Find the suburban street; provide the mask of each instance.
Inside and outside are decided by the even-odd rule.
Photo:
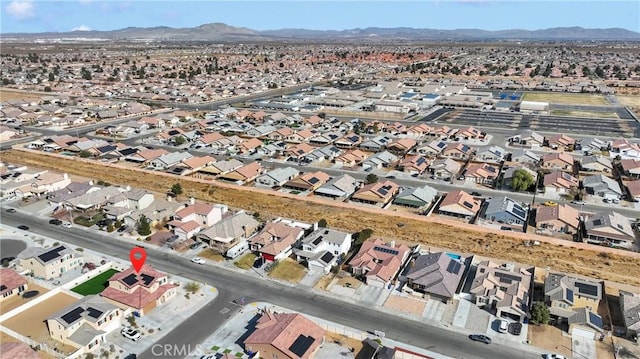
[[[147,262],[160,270],[214,286],[220,291],[216,300],[207,305],[173,330],[167,333],[157,344],[166,344],[195,347],[217,329],[240,308],[231,301],[244,296],[246,302],[255,301],[264,301],[351,327],[367,331],[380,330],[385,332],[388,338],[457,358],[539,358],[534,347],[530,353],[525,352],[520,348],[512,348],[495,344],[487,345],[470,341],[467,337],[467,333],[457,333],[419,322],[398,317],[370,308],[346,302],[301,288],[255,277],[218,267],[193,264],[188,258],[170,254],[157,249],[147,248]],[[76,227],[70,229],[49,225],[47,219],[34,217],[19,212],[11,213],[2,211],[2,223],[13,227],[23,224],[28,225],[32,233],[58,239],[67,243],[110,255],[124,260],[128,260],[131,244],[88,230]],[[157,356],[148,349],[139,358],[175,358],[184,356]]]

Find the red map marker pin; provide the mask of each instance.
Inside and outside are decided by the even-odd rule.
[[[141,269],[145,262],[147,254],[146,253],[145,249],[140,247],[134,247],[130,252],[130,260],[136,272],[139,273]]]

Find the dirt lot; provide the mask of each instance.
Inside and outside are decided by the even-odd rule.
[[[395,295],[390,295],[385,302],[384,306],[388,308],[419,316],[421,316],[423,312],[426,305],[425,301],[413,298],[407,297],[403,297]]]
[[[563,355],[568,358],[572,358],[572,343],[570,335],[564,335],[560,329],[549,325],[529,325],[528,335],[528,339],[533,346],[545,349],[553,353]]]
[[[39,152],[20,150],[11,150],[0,153],[0,160],[11,163],[19,163],[34,167],[48,169],[105,181],[115,184],[119,183],[155,191],[168,190],[178,179],[181,183],[185,194],[209,202],[226,204],[233,208],[241,208],[250,212],[258,212],[262,216],[279,216],[310,222],[325,218],[330,227],[355,232],[367,227],[374,229],[374,236],[412,243],[420,242],[424,247],[444,248],[463,254],[474,254],[544,267],[549,267],[554,270],[640,286],[640,278],[632,273],[640,273],[640,254],[520,233],[506,235],[501,231],[461,223],[439,216],[425,217],[407,213],[393,212],[372,208],[360,207],[313,197],[300,197],[248,187],[242,187],[216,182],[209,182],[136,169],[127,169],[111,164],[104,164],[61,156],[54,156]],[[524,238],[542,241],[540,246],[526,247],[522,244]],[[110,166],[108,171],[102,166]]]
[[[344,335],[336,333],[331,332],[327,332],[325,336],[325,342],[334,342],[349,348],[353,348],[355,353],[359,353],[363,346],[362,342],[356,339],[348,337]]]
[[[560,104],[571,104],[594,105],[609,105],[605,97],[601,95],[596,95],[576,93],[565,93],[543,92],[528,92],[524,95],[523,100],[528,101],[539,101]]]
[[[269,273],[269,277],[285,280],[293,283],[297,283],[306,275],[305,267],[296,262],[290,258],[286,258],[278,263],[273,270]]]
[[[12,317],[2,322],[3,325],[12,330],[30,338],[38,342],[48,343],[50,348],[56,347],[60,350],[67,353],[75,351],[75,348],[63,345],[59,342],[52,340],[49,336],[45,320],[52,315],[70,305],[78,301],[78,299],[65,293],[59,293],[28,310]]]
[[[24,91],[1,88],[0,91],[0,101],[14,100],[18,100],[22,99],[26,100],[39,99],[43,96],[47,96],[43,93],[36,93]],[[47,94],[50,95],[52,94]]]
[[[616,97],[620,103],[621,104],[629,107],[637,114],[635,115],[640,115],[640,90],[636,90],[639,92],[635,94],[616,95]]]
[[[0,303],[0,313],[6,313],[16,308],[41,296],[49,291],[48,289],[33,283],[29,282],[28,285],[27,291],[38,291],[38,295],[34,297],[26,299],[21,296],[14,296],[11,298],[5,300]]]
[[[556,110],[552,110],[551,113],[552,115],[567,116],[579,117],[600,118],[613,118],[617,119],[619,118],[616,113],[610,112],[596,112],[578,111]]]

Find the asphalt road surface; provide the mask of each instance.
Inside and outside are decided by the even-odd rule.
[[[466,335],[443,330],[423,323],[394,316],[365,307],[318,295],[307,290],[267,280],[263,280],[217,267],[197,265],[182,257],[172,256],[162,251],[147,248],[147,262],[160,270],[214,286],[219,290],[219,297],[203,308],[159,340],[156,344],[195,347],[218,328],[239,309],[231,301],[239,297],[268,302],[348,326],[364,330],[380,330],[385,332],[388,338],[416,346],[452,357],[459,358],[539,358],[539,354],[527,353],[521,350],[495,344],[487,345],[470,341]],[[12,213],[2,212],[2,222],[13,227],[22,224],[28,225],[32,232],[126,260],[131,248],[131,244],[81,228],[65,228],[49,225],[46,219],[37,218],[21,213]],[[154,355],[150,349],[138,356],[142,358],[177,358],[185,355]],[[221,310],[226,307],[231,310],[222,315]]]

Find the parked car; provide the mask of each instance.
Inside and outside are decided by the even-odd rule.
[[[19,225],[17,228],[21,230],[28,231],[29,229],[29,227],[25,225]]]
[[[478,341],[486,344],[490,344],[492,339],[484,335],[476,334],[471,334],[473,335],[469,335],[469,338],[474,341]]]
[[[117,232],[120,232],[121,233],[127,230],[127,226],[123,225],[119,228],[118,228]]]
[[[62,221],[58,219],[51,219],[49,222],[49,224],[56,225],[61,225],[62,223]]]
[[[544,354],[543,353],[542,358],[547,359],[566,359],[566,357],[562,355],[554,354]]]
[[[587,202],[576,200],[575,200],[571,202],[572,204],[581,205],[585,205],[586,203]]]
[[[198,242],[194,243],[190,245],[190,249],[194,250],[199,248],[205,243],[201,242]]]
[[[514,323],[513,323],[509,326],[511,326],[511,332],[512,334],[517,336],[521,334],[522,326],[522,324],[518,322]]]
[[[137,330],[130,328],[123,328],[121,331],[121,333],[124,337],[129,339],[135,341],[139,340],[141,338],[141,334]]]
[[[501,333],[507,333],[509,324],[507,320],[503,319],[499,319],[498,327],[498,331]]]
[[[16,211],[17,210],[13,208],[9,208],[5,211],[11,213],[15,213]]]
[[[67,228],[71,228],[72,226],[73,225],[69,222],[63,222],[61,225],[62,227]]]
[[[472,194],[471,195],[475,197],[480,197],[483,195],[480,192],[474,191],[470,193]]]
[[[205,260],[199,257],[195,257],[190,260],[194,263],[198,264],[202,264],[201,265],[206,263]]]
[[[548,206],[555,206],[559,205],[555,202],[551,201],[546,201],[548,202],[543,203],[543,205]]]

